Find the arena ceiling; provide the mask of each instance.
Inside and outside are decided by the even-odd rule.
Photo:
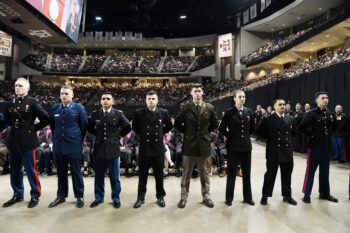
[[[232,32],[236,29],[235,19],[236,13],[246,9],[252,2],[252,0],[87,0],[87,9],[86,16],[85,31],[125,31],[142,32],[144,37],[158,37],[173,38],[186,37],[210,34],[216,34]],[[282,6],[291,2],[291,0],[285,1],[274,1],[275,8],[281,8]],[[180,19],[181,14],[187,17],[184,19]],[[96,16],[100,16],[101,20],[96,20]]]

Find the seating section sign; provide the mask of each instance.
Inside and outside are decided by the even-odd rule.
[[[11,57],[12,55],[12,37],[9,35],[2,31],[0,31],[0,56],[4,56]]]

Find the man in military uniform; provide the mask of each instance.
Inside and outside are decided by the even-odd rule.
[[[349,118],[344,112],[343,114],[343,109],[341,105],[337,105],[335,108],[335,114],[337,126],[336,130],[332,135],[332,155],[331,160],[336,160],[342,163],[345,163],[347,158],[347,154],[346,147],[347,149],[347,144],[346,140],[349,135],[349,133],[347,127],[349,123]]]
[[[28,92],[30,88],[29,81],[23,78],[18,78],[15,84],[15,91],[16,97],[7,105],[5,113],[5,122],[11,127],[7,145],[9,150],[10,174],[11,185],[14,191],[13,197],[2,205],[5,207],[13,206],[16,203],[23,201],[24,190],[23,183],[23,176],[22,167],[24,166],[31,188],[31,199],[28,204],[28,208],[34,207],[38,204],[41,193],[41,188],[38,176],[36,161],[36,149],[39,145],[36,132],[49,124],[49,115],[41,106],[38,101],[28,96]],[[35,118],[39,118],[39,122],[35,124]]]
[[[250,177],[251,169],[251,153],[252,147],[250,135],[253,131],[254,125],[254,118],[251,109],[244,107],[245,99],[245,93],[242,91],[237,91],[234,95],[235,106],[227,110],[226,111],[218,130],[227,138],[226,145],[228,150],[227,161],[227,172],[226,195],[226,199],[225,203],[227,206],[231,206],[233,200],[236,174],[238,163],[241,162],[241,165],[243,177],[243,189],[244,203],[251,205],[255,204],[252,197]]]
[[[57,104],[52,107],[50,124],[53,137],[53,153],[56,160],[58,183],[57,197],[54,201],[50,203],[49,208],[53,208],[60,204],[65,202],[65,198],[68,197],[68,165],[70,168],[72,176],[74,196],[78,199],[76,204],[77,208],[82,208],[84,205],[84,185],[81,170],[83,147],[83,142],[86,133],[88,122],[87,115],[83,106],[72,101],[74,95],[72,87],[66,86],[62,86],[60,93],[61,103]]]
[[[131,127],[127,119],[122,112],[112,107],[115,102],[111,93],[106,92],[101,95],[101,101],[102,109],[95,110],[89,118],[88,129],[89,132],[96,136],[94,146],[94,155],[95,163],[94,161],[95,169],[95,200],[91,203],[90,207],[93,208],[104,202],[104,183],[106,170],[109,169],[109,174],[112,193],[112,199],[114,208],[120,208],[121,205],[120,200],[121,185],[120,184],[119,159],[120,153],[119,142],[119,136],[123,137],[131,131]]]
[[[266,139],[266,164],[267,170],[264,176],[264,180],[261,203],[263,205],[267,205],[267,199],[272,196],[275,181],[278,169],[280,166],[281,175],[282,191],[283,201],[292,205],[297,205],[297,202],[292,198],[291,183],[291,179],[293,168],[292,134],[294,134],[294,119],[292,116],[288,116],[285,112],[285,101],[282,99],[276,99],[274,102],[275,113],[266,118],[263,119],[258,129],[258,134],[264,139]]]
[[[336,128],[336,122],[335,115],[330,112],[327,108],[329,100],[327,92],[317,92],[315,96],[315,101],[317,104],[317,108],[309,111],[299,126],[299,130],[307,136],[308,140],[308,155],[306,171],[303,189],[304,196],[302,200],[306,203],[311,203],[310,197],[312,190],[315,172],[319,165],[319,198],[333,202],[338,202],[337,199],[330,195],[329,174],[330,157],[331,149],[331,134]]]
[[[304,143],[304,137],[302,133],[295,131],[295,134],[292,139],[294,152],[295,151],[298,152],[302,152]],[[299,103],[297,103],[295,107],[294,119],[295,125],[299,125],[303,118],[302,105]]]
[[[146,95],[146,103],[147,107],[136,110],[132,124],[132,128],[136,134],[138,134],[140,138],[139,157],[138,161],[139,167],[139,178],[137,199],[133,207],[138,209],[144,202],[147,187],[147,181],[149,168],[152,166],[156,183],[156,191],[157,205],[160,207],[165,207],[164,197],[166,194],[163,184],[163,174],[164,160],[166,149],[163,142],[164,135],[172,129],[172,124],[171,119],[167,110],[157,107],[158,101],[158,97],[156,91],[149,91]]]
[[[191,94],[194,101],[184,104],[175,119],[174,127],[184,134],[183,148],[182,152],[183,158],[183,173],[181,181],[181,199],[178,204],[178,208],[184,208],[186,204],[189,193],[189,189],[191,176],[194,165],[196,164],[200,174],[201,187],[204,206],[205,205],[210,208],[214,208],[214,204],[211,199],[210,192],[210,184],[207,166],[207,159],[210,155],[211,151],[211,133],[218,128],[218,119],[212,105],[203,101],[202,97],[204,93],[201,84],[194,84],[191,89]]]

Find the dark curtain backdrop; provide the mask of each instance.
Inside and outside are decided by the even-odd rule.
[[[336,104],[341,104],[344,108],[344,112],[350,115],[350,62],[338,64],[322,69],[311,72],[313,73],[304,74],[299,77],[292,79],[280,81],[274,84],[262,87],[254,90],[246,92],[246,105],[251,108],[255,109],[256,105],[260,104],[265,107],[272,104],[273,99],[278,98],[283,98],[292,105],[293,110],[296,103],[300,102],[303,104],[309,102],[313,108],[316,106],[314,100],[314,94],[318,91],[324,90],[328,92],[330,100],[329,107],[333,111]]]

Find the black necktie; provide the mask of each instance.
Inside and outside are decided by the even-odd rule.
[[[197,104],[196,109],[197,113],[201,112],[200,111],[200,106],[198,105]]]

